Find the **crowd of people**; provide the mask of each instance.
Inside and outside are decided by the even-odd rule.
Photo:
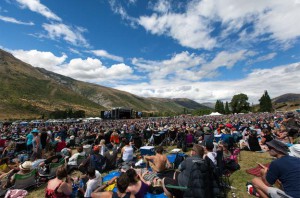
[[[55,178],[48,181],[44,197],[143,197],[148,193],[163,193],[168,197],[209,197],[215,197],[220,194],[219,177],[224,174],[229,174],[239,169],[238,154],[242,150],[264,152],[268,151],[271,156],[275,158],[267,168],[260,163],[262,176],[252,179],[252,189],[250,195],[262,197],[300,197],[299,113],[284,113],[260,113],[213,116],[192,116],[184,115],[176,117],[138,119],[132,120],[103,120],[99,122],[47,124],[42,122],[37,125],[3,124],[0,133],[0,153],[1,157],[0,168],[1,189],[4,190],[14,186],[15,175],[25,175],[36,169],[41,179],[50,174],[52,163],[63,163],[56,171]],[[170,162],[164,151],[169,145],[176,146],[190,156],[176,156],[175,162]],[[156,146],[156,154],[141,156],[139,149],[146,145]],[[103,182],[103,175],[112,170],[119,170],[123,172],[116,178]],[[80,174],[79,178],[73,178],[69,176],[76,169]],[[106,191],[110,185],[116,186],[117,191]],[[273,184],[280,182],[280,188],[274,188]],[[176,188],[172,186],[180,186],[184,188]],[[137,164],[141,159],[144,163]]]

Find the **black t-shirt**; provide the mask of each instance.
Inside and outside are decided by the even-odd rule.
[[[46,145],[47,137],[48,135],[46,131],[42,131],[44,132],[41,132],[40,138],[41,142],[42,145]]]

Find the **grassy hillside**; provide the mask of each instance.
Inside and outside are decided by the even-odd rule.
[[[111,109],[113,107],[128,107],[138,111],[167,112],[183,112],[184,108],[192,110],[195,109],[208,108],[188,99],[174,99],[144,98],[122,91],[98,85],[75,80],[75,79],[54,73],[41,68],[36,68],[17,59],[7,52],[0,50],[0,119],[22,119],[38,118],[42,115],[46,115],[55,110],[64,110],[70,108],[74,110],[84,110],[87,116],[99,116],[101,110]]]

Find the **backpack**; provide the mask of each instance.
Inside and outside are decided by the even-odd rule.
[[[193,160],[193,165],[191,169],[188,185],[188,189],[186,190],[184,194],[184,198],[213,198],[218,196],[220,191],[218,186],[217,177],[214,173],[213,168],[210,164],[208,160],[200,159],[198,160]]]
[[[94,154],[90,156],[90,166],[94,168],[100,172],[101,173],[105,170],[106,162],[106,158],[101,155],[94,155]]]
[[[185,160],[186,156],[185,154],[181,154],[177,153],[173,164],[174,164],[174,169],[177,169],[181,163],[181,162]]]

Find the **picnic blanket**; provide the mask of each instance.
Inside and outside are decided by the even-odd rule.
[[[255,168],[251,168],[246,170],[247,173],[255,176],[260,177],[261,176],[260,171],[262,169],[258,164]],[[264,166],[269,167],[270,163],[266,163],[268,164],[264,164]]]

